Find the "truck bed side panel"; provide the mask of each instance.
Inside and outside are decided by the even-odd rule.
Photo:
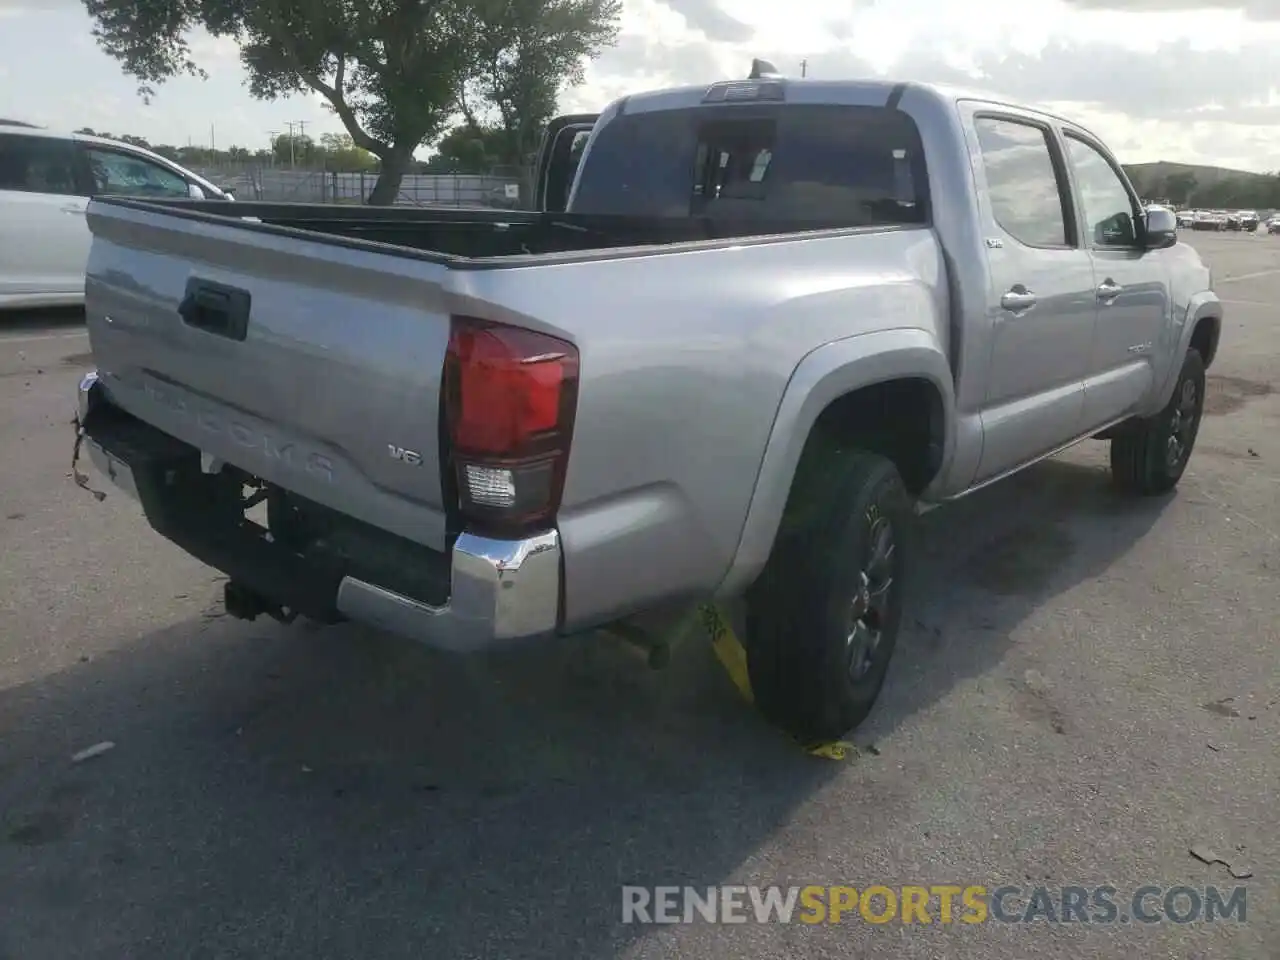
[[[923,330],[945,358],[948,328],[947,282],[940,247],[931,229],[917,228],[794,237],[780,242],[468,273],[468,292],[474,299],[462,312],[563,332],[577,343],[582,358],[578,408],[559,526],[565,553],[565,623],[572,628],[716,588],[734,558],[775,417],[788,382],[804,356],[829,343],[872,331],[900,328]]]
[[[416,259],[388,256],[123,207],[93,203],[88,217],[94,238],[87,274],[87,320],[92,347],[107,391],[119,406],[211,455],[321,503],[435,549],[446,546],[439,468],[439,387],[448,334],[447,267]],[[182,320],[178,308],[193,278],[246,292],[250,301],[248,328],[242,341],[207,332]],[[393,447],[417,457],[391,456]]]

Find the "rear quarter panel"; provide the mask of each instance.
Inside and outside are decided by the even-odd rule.
[[[943,359],[946,355],[947,293],[942,257],[932,231],[915,229],[848,235],[817,235],[774,242],[469,273],[457,283],[459,292],[473,297],[467,311],[567,336],[581,351],[581,377],[577,415],[559,524],[565,550],[566,628],[584,627],[652,606],[716,590],[734,558],[784,392],[804,358],[825,345],[874,332],[914,329]]]

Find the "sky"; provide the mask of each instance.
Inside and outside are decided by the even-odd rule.
[[[599,110],[616,97],[644,89],[745,76],[754,55],[772,60],[784,74],[798,75],[804,59],[809,77],[846,78],[877,76],[979,87],[1057,111],[1095,130],[1125,162],[1169,160],[1261,171],[1280,169],[1280,0],[754,0],[625,0],[620,42],[589,65],[586,83],[565,93],[561,103],[566,112]],[[196,34],[191,46],[210,79],[178,78],[165,84],[149,106],[138,98],[134,81],[97,48],[80,0],[0,0],[0,116],[63,129],[88,128],[140,135],[155,143],[263,147],[290,122],[302,121],[309,136],[343,129],[317,96],[265,103],[250,98],[234,43]]]

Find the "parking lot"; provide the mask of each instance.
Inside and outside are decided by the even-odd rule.
[[[113,491],[100,503],[70,480],[74,382],[92,361],[76,318],[12,317],[0,331],[0,439],[7,463],[0,493],[0,959],[165,957],[447,958],[1098,957],[1280,957],[1280,548],[1280,328],[1280,242],[1266,236],[1185,234],[1209,258],[1228,314],[1197,449],[1177,494],[1163,501],[1127,502],[1109,492],[1105,444],[1088,444],[926,517],[912,615],[878,709],[853,738],[863,749],[840,762],[808,756],[764,724],[739,698],[706,644],[688,643],[660,673],[618,642],[591,635],[488,659],[456,659],[350,626],[322,629],[230,620],[220,610],[221,578],[151,533],[134,503]],[[851,913],[841,925],[622,925],[620,886],[739,884],[1034,886],[1248,886],[1246,923],[868,924]],[[1210,847],[1248,880],[1192,857],[1191,846]],[[71,754],[106,740],[115,748],[78,764]]]

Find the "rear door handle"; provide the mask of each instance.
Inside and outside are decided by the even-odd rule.
[[[1037,301],[1036,295],[1021,284],[1016,284],[1001,297],[1000,304],[1003,309],[1015,313],[1020,313],[1030,309],[1036,305]]]
[[[1112,301],[1123,291],[1123,287],[1115,283],[1112,279],[1108,278],[1101,283],[1096,289],[1096,293],[1098,300],[1106,302]]]

